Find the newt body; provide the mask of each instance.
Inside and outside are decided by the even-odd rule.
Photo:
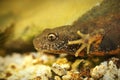
[[[33,43],[35,47],[38,51],[43,51],[49,53],[54,53],[58,54],[65,53],[78,56],[85,56],[85,54],[92,55],[102,56],[107,55],[113,55],[120,54],[120,5],[119,5],[120,3],[117,3],[118,0],[116,0],[116,1],[118,9],[111,11],[108,10],[108,13],[106,10],[106,13],[97,16],[88,20],[86,18],[86,21],[81,21],[79,20],[72,25],[68,25],[59,27],[52,29],[48,29],[44,30],[42,34],[38,35],[34,40]],[[102,6],[106,5],[109,0],[105,0],[104,4],[100,6]],[[97,12],[99,8],[99,5],[96,9]],[[116,4],[115,4],[112,6],[116,6]],[[82,36],[83,34],[87,36]],[[113,1],[115,0],[111,0],[109,1]],[[92,10],[91,12],[93,12]],[[78,35],[77,33],[78,31]]]

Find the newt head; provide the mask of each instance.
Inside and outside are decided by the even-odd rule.
[[[59,27],[52,29],[47,29],[45,30],[33,40],[34,48],[35,46],[36,50],[45,52],[46,53],[55,53],[59,54],[61,53],[65,53],[69,51],[70,52],[74,52],[76,51],[71,49],[74,49],[70,47],[73,45],[69,46],[68,45],[68,41],[73,39],[77,38],[77,36],[80,37],[77,35],[76,35],[76,31],[75,33],[71,32],[75,30],[71,30],[71,26],[69,25],[65,26]]]

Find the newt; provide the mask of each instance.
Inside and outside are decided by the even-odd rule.
[[[114,0],[104,0],[101,4],[100,6],[97,6],[93,9],[89,11],[88,10],[89,14],[87,14],[76,21],[71,25],[67,25],[59,27],[57,27],[53,29],[47,29],[45,30],[34,39],[33,42],[34,45],[36,50],[41,51],[42,51],[45,53],[53,53],[58,54],[65,53],[69,55],[81,56],[90,55],[100,56],[111,55],[116,55],[120,54],[120,5],[119,0],[116,0],[116,3]],[[88,15],[90,16],[88,20],[85,16],[89,16]],[[110,6],[108,6],[112,3],[112,7]],[[109,10],[110,8],[110,7],[114,10]],[[101,11],[98,15],[99,10]],[[108,8],[108,10],[106,9],[104,8]],[[111,3],[110,3],[109,1],[111,1]],[[108,5],[108,1],[109,3],[109,5]],[[94,15],[91,15],[92,14]]]

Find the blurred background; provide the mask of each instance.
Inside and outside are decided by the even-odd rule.
[[[0,52],[1,54],[6,52],[7,51],[30,51],[34,50],[33,46],[32,45],[32,41],[35,36],[39,34],[46,28],[50,28],[59,27],[59,26],[71,24],[86,12],[89,10],[93,7],[98,5],[103,1],[101,0],[0,0]]]

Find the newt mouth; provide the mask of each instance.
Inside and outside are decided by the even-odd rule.
[[[56,54],[67,53],[66,51],[62,50],[40,50],[44,53],[52,53]]]

